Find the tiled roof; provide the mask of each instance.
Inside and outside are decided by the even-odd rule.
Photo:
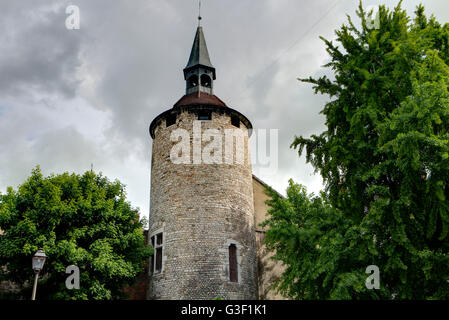
[[[199,96],[198,92],[193,93],[188,95],[184,95],[174,106],[174,107],[178,107],[196,105],[209,105],[227,107],[225,103],[217,97],[214,95],[209,94],[202,92],[201,92]]]
[[[199,65],[207,66],[208,67],[213,68],[209,55],[202,27],[198,27],[197,31],[192,48],[191,53],[186,69]]]

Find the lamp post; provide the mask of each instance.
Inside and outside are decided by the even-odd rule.
[[[32,267],[35,273],[34,283],[33,288],[32,296],[32,300],[35,300],[37,285],[39,274],[43,267],[46,259],[47,257],[44,252],[43,249],[39,249],[35,254],[32,259]]]

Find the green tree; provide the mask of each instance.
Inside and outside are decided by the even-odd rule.
[[[364,283],[367,276],[363,270],[354,268],[357,261],[367,259],[374,246],[372,242],[366,242],[372,245],[368,248],[359,246],[360,235],[348,219],[339,210],[335,210],[328,201],[326,194],[322,192],[320,196],[308,195],[305,187],[290,180],[286,198],[281,197],[278,193],[269,188],[268,193],[272,198],[266,202],[271,207],[268,211],[270,218],[264,222],[262,226],[268,226],[265,243],[268,249],[275,252],[274,259],[282,262],[286,268],[282,275],[275,284],[282,294],[292,299],[342,299],[351,297],[348,286],[349,283],[354,283],[354,289],[358,292],[360,297],[369,298],[373,292],[364,290]],[[348,248],[348,238],[350,243]]]
[[[331,60],[327,65],[334,73],[333,80],[325,76],[300,80],[314,85],[315,93],[327,94],[331,98],[321,112],[326,118],[327,130],[310,138],[296,137],[292,145],[301,154],[305,151],[307,160],[323,178],[325,183],[324,200],[332,209],[318,209],[326,213],[322,221],[296,226],[302,232],[319,232],[313,241],[322,248],[311,253],[292,242],[289,254],[296,257],[297,264],[307,263],[307,271],[283,275],[284,291],[294,298],[377,299],[449,299],[449,94],[449,24],[440,25],[433,16],[427,18],[422,5],[417,7],[415,19],[410,19],[399,3],[392,11],[383,6],[379,7],[380,24],[378,29],[370,27],[361,2],[357,14],[361,22],[359,28],[348,18],[348,23],[336,31],[338,45],[324,39]],[[380,268],[381,290],[367,290],[364,284],[366,278],[365,269],[368,265],[376,265]],[[278,250],[281,229],[273,228],[267,235],[267,242]],[[275,210],[279,200],[273,204],[272,216],[267,225],[275,228],[281,209]],[[291,195],[283,202],[292,203],[298,196],[290,186]],[[295,221],[285,217],[285,225],[293,228]],[[334,223],[332,228],[322,229],[319,223]],[[304,282],[315,279],[316,291]],[[287,275],[294,284],[286,288]],[[277,259],[285,261],[283,254],[278,252]],[[295,238],[299,242],[304,241],[298,233]]]
[[[133,283],[137,275],[143,271],[143,267],[150,254],[150,248],[146,246],[143,231],[145,221],[141,221],[137,210],[132,208],[126,200],[125,187],[119,181],[111,182],[100,174],[88,171],[82,175],[70,174],[43,176],[38,166],[28,179],[16,191],[9,187],[6,194],[0,196],[0,229],[4,231],[0,238],[0,266],[7,266],[7,270],[1,270],[1,280],[8,280],[23,286],[19,297],[29,299],[33,276],[31,268],[31,258],[38,248],[43,248],[48,256],[38,284],[38,299],[111,299],[124,298],[122,288]],[[65,280],[69,275],[64,272],[69,265],[79,266],[80,272],[80,290],[68,290],[65,285]]]

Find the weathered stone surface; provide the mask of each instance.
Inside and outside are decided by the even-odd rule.
[[[0,298],[4,298],[4,297],[17,292],[20,290],[20,286],[18,284],[8,281],[0,281]],[[6,266],[2,266],[1,268],[5,271],[7,270]],[[0,229],[0,234],[3,233],[2,229],[1,231]]]
[[[127,296],[126,300],[145,300],[147,299],[149,279],[148,272],[149,267],[148,262],[144,265],[143,273],[138,275],[133,285],[125,287],[124,292]],[[149,241],[148,234],[148,230],[144,230],[145,245],[148,245]]]
[[[164,231],[163,262],[162,272],[151,276],[149,295],[151,299],[212,299],[218,297],[224,299],[257,299],[257,266],[254,221],[254,206],[251,164],[248,152],[248,138],[247,129],[242,123],[240,129],[245,135],[244,153],[245,159],[244,164],[174,164],[170,159],[170,151],[175,142],[170,141],[170,133],[179,127],[188,131],[193,144],[193,123],[198,117],[196,113],[185,111],[178,115],[176,124],[167,128],[164,120],[155,128],[155,138],[153,142],[151,182],[151,208],[149,220],[150,237],[157,231]],[[235,129],[228,114],[212,112],[212,120],[201,122],[202,132],[207,129],[217,129],[224,133],[224,129]],[[236,243],[239,266],[239,282],[235,283],[229,281],[229,265],[228,248],[230,243]],[[193,147],[191,143],[191,156],[193,160]],[[202,142],[203,148],[209,143]]]
[[[274,290],[272,287],[275,281],[281,276],[285,269],[281,262],[272,259],[274,252],[268,251],[264,245],[265,233],[266,230],[259,226],[261,223],[266,220],[267,216],[268,205],[264,202],[270,198],[264,193],[265,187],[263,182],[253,176],[254,207],[255,211],[256,243],[258,266],[258,281],[259,299],[264,300],[284,300],[285,298]]]

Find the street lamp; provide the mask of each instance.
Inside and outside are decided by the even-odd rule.
[[[39,249],[35,254],[32,259],[32,267],[35,273],[34,283],[33,288],[32,296],[32,300],[35,300],[37,285],[38,278],[39,274],[43,267],[46,259],[47,257],[44,252],[43,249]]]

